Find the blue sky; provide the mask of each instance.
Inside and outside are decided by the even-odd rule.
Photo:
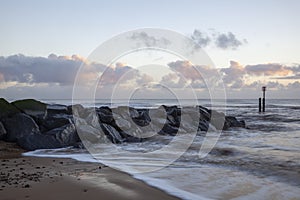
[[[143,27],[165,28],[173,30],[190,37],[196,29],[208,35],[215,33],[226,33],[231,32],[240,41],[245,41],[235,49],[221,49],[213,45],[208,45],[204,49],[218,68],[230,67],[230,61],[239,62],[242,66],[275,63],[286,65],[298,65],[300,61],[300,24],[299,15],[300,1],[295,0],[251,1],[234,0],[222,1],[201,1],[193,0],[181,1],[171,0],[159,1],[155,0],[147,1],[130,0],[126,1],[79,1],[73,0],[49,1],[29,0],[25,1],[9,0],[0,0],[0,22],[1,26],[0,39],[0,56],[6,57],[17,54],[35,57],[41,56],[46,58],[49,54],[64,55],[79,55],[86,57],[100,44],[113,36],[126,31]],[[290,84],[299,80],[293,78]],[[289,75],[298,75],[297,73]]]

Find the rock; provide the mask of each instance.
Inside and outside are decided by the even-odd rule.
[[[115,114],[114,115],[114,119],[115,117],[116,124],[121,130],[126,131],[130,131],[132,128],[132,124],[128,121],[120,116],[121,115]]]
[[[208,121],[204,121],[200,120],[199,123],[198,127],[198,131],[203,131],[207,132],[209,128],[209,122]]]
[[[211,116],[209,110],[207,108],[200,106],[198,106],[199,111],[200,115],[200,120],[206,121],[210,121]]]
[[[97,113],[99,117],[99,120],[104,123],[110,124],[113,120],[114,122],[112,111],[109,107],[105,106],[102,107],[101,106],[98,110],[97,108]]]
[[[166,123],[162,129],[159,133],[160,134],[164,135],[168,135],[175,136],[177,133],[179,128],[171,125],[172,124]]]
[[[68,124],[71,124],[72,122],[69,118],[64,116],[56,115],[57,116],[52,116],[48,117],[45,119],[41,119],[39,120],[39,124],[41,132],[46,132],[53,129],[61,127]]]
[[[51,105],[47,105],[47,115],[53,116],[54,115],[70,115],[73,113],[70,113],[70,111],[67,106],[58,104],[53,104]]]
[[[100,123],[99,118],[95,110],[93,110],[95,109],[91,110],[85,119],[87,123],[88,124],[97,129],[98,129],[102,128],[100,127]]]
[[[3,119],[2,122],[7,132],[5,139],[6,141],[11,142],[15,142],[21,137],[33,134],[39,134],[40,132],[38,125],[35,122],[31,117],[27,115],[22,113],[19,113],[11,117]]]
[[[3,140],[6,136],[7,133],[5,129],[3,124],[2,123],[1,121],[0,124],[0,140]]]
[[[23,138],[18,139],[17,143],[23,148],[27,150],[46,149],[61,148],[65,147],[72,146],[79,142],[79,139],[75,129],[75,126],[72,124],[68,125],[66,125],[62,127],[54,129],[44,134],[33,134],[25,136],[21,137]]]
[[[212,126],[213,125],[217,130],[223,130],[228,129],[228,124],[226,124],[225,119],[225,114],[223,113],[212,110],[209,111],[211,116],[210,122]]]
[[[42,149],[49,149],[60,148],[62,147],[58,141],[52,136],[50,135],[36,134],[34,135],[29,135],[25,137],[20,138],[17,143],[18,143],[19,146],[26,150],[33,151],[31,150]]]
[[[149,109],[141,109],[129,108],[130,116],[135,123],[139,126],[145,126],[150,125],[148,124],[152,121],[151,120],[149,116]]]
[[[5,99],[1,98],[0,99],[0,119],[7,118],[5,117],[10,117],[18,113],[20,113],[20,110],[18,109],[13,105],[6,101]]]
[[[226,122],[228,127],[240,127],[244,128],[246,127],[245,122],[244,120],[239,121],[239,120],[236,119],[236,117],[230,116],[226,116],[225,119]]]
[[[83,106],[79,104],[74,104],[76,105],[72,105],[67,107],[68,113],[72,114],[78,117],[84,118],[83,114],[84,112],[84,108]]]
[[[53,136],[61,143],[62,147],[65,146],[69,146],[74,144],[79,141],[79,138],[76,131],[75,126],[74,124],[70,124],[57,128],[53,129],[43,134],[45,135],[49,135]]]
[[[101,127],[104,133],[108,138],[108,139],[114,143],[120,143],[124,141],[124,140],[121,136],[119,132],[113,127],[108,124],[104,123],[103,124],[102,122]]]
[[[86,125],[79,125],[81,126],[77,126],[77,130],[78,134],[80,137],[81,141],[92,143],[94,144],[95,143],[105,142],[105,139],[103,138],[106,138],[102,131],[93,127],[94,126]]]
[[[46,104],[36,100],[32,99],[23,99],[25,100],[20,100],[12,102],[11,104],[13,105],[26,114],[34,117],[41,116],[45,116],[47,111],[47,106]]]

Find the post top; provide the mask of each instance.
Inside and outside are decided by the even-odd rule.
[[[266,86],[263,86],[262,89],[262,91],[266,91]]]

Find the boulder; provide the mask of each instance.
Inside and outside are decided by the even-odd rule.
[[[207,132],[209,128],[209,122],[208,121],[204,121],[200,120],[199,123],[198,127],[198,131],[203,131]]]
[[[99,118],[95,110],[93,110],[95,109],[91,110],[85,119],[87,123],[88,124],[93,127],[97,129],[100,129],[100,123]]]
[[[73,122],[67,117],[62,116],[56,115],[58,116],[52,116],[48,117],[45,119],[39,120],[39,124],[41,132],[46,132],[56,128],[58,128],[68,124],[70,124]]]
[[[61,144],[62,147],[67,146],[69,146],[79,141],[79,138],[76,131],[75,126],[74,124],[68,124],[61,127],[53,129],[43,134],[46,135],[50,135],[55,137],[57,141]]]
[[[87,142],[92,144],[97,143],[101,143],[101,142],[105,143],[108,142],[108,141],[102,131],[93,127],[94,126],[86,125],[81,125],[77,127],[77,131],[79,135],[81,140],[85,143]]]
[[[0,140],[3,140],[6,136],[7,133],[5,129],[3,124],[2,123],[1,121],[0,124]]]
[[[113,122],[114,121],[112,111],[109,107],[105,106],[102,107],[101,106],[98,110],[97,108],[97,113],[99,117],[99,119],[101,122],[109,124]]]
[[[17,142],[19,146],[26,150],[32,151],[38,149],[51,149],[64,147],[52,136],[50,135],[38,134],[34,134],[36,135],[29,135],[25,137],[20,138]]]
[[[210,123],[212,125],[218,130],[223,130],[228,129],[228,124],[226,124],[225,119],[225,114],[221,112],[218,112],[214,110],[211,110],[209,111],[211,116]]]
[[[1,98],[0,99],[0,119],[7,118],[5,117],[10,117],[18,113],[20,113],[20,110],[18,109],[13,105],[6,101],[5,99]]]
[[[116,143],[120,143],[124,141],[124,140],[118,131],[113,127],[108,124],[104,123],[103,124],[102,122],[101,127],[104,133],[108,138],[111,142]]]
[[[244,120],[237,120],[237,118],[232,116],[226,116],[225,119],[226,123],[228,127],[239,127],[244,128],[246,127],[245,122]]]
[[[152,121],[151,120],[149,116],[149,109],[137,109],[129,107],[131,108],[129,108],[130,116],[135,123],[139,126],[145,126],[150,125],[148,124]]]
[[[23,99],[25,100],[20,100],[12,102],[11,104],[18,108],[20,110],[24,113],[33,117],[41,116],[45,116],[46,114],[47,109],[47,105],[46,104],[36,100],[32,99]]]
[[[35,122],[31,117],[23,113],[19,113],[12,116],[13,117],[3,119],[2,122],[7,132],[5,139],[6,141],[11,142],[15,142],[20,138],[24,136],[36,134],[39,134],[40,132],[38,125]]]
[[[73,113],[70,113],[70,111],[67,106],[58,104],[53,104],[51,105],[47,105],[47,114],[48,116],[59,115],[70,115]]]
[[[18,139],[17,143],[23,148],[27,150],[46,149],[61,148],[71,146],[76,144],[79,142],[79,138],[76,132],[75,127],[73,124],[69,124],[71,125],[66,125],[62,127],[54,129],[44,134],[33,134],[25,136],[22,137]]]

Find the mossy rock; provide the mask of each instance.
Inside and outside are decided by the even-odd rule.
[[[47,114],[46,113],[47,108],[47,104],[44,103],[33,99],[26,99],[22,100],[19,100],[12,102],[12,106],[13,105],[25,113],[32,116],[43,115]]]
[[[13,105],[11,104],[3,98],[0,98],[0,119],[3,118],[10,117],[18,113],[20,113],[20,110]]]

